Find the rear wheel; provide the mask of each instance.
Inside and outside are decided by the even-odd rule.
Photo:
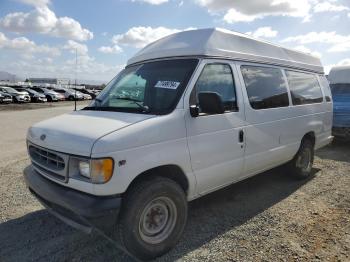
[[[301,145],[298,152],[294,158],[290,161],[288,165],[289,171],[293,176],[299,179],[305,179],[309,177],[311,175],[312,167],[314,159],[314,146],[312,142],[307,139],[302,141]]]
[[[155,258],[165,253],[175,246],[182,234],[187,220],[187,200],[183,189],[175,182],[169,179],[160,177],[155,177],[154,179],[141,182],[136,185],[127,193],[119,222],[119,232],[121,241],[129,252],[140,259],[147,260]]]

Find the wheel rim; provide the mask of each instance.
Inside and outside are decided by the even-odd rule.
[[[152,244],[158,244],[168,238],[173,231],[176,223],[177,217],[177,211],[175,203],[171,199],[167,197],[160,197],[153,200],[147,204],[142,213],[140,218],[139,227],[139,232],[141,239],[147,243]]]
[[[311,159],[311,152],[310,148],[304,148],[302,152],[300,152],[300,153],[297,160],[296,164],[298,168],[299,168],[304,172],[310,172],[311,170],[311,164],[312,166]]]

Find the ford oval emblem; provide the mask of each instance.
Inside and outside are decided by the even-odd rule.
[[[43,142],[46,138],[46,135],[44,134],[43,133],[40,137],[40,138]]]

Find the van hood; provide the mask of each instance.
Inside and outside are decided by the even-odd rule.
[[[93,111],[78,111],[52,118],[38,123],[34,125],[28,130],[27,137],[28,141],[42,147],[61,152],[75,155],[86,156],[90,156],[92,147],[97,140],[102,137],[118,130],[142,121],[155,117],[154,115],[137,114],[117,112]]]

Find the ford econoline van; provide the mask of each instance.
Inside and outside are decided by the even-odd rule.
[[[333,120],[333,134],[336,138],[348,141],[350,141],[350,66],[339,66],[332,68],[329,74],[329,79],[333,100],[334,119]]]
[[[32,164],[23,171],[28,188],[48,210],[68,224],[88,232],[96,228],[106,227],[118,236],[128,252],[137,258],[147,260],[162,255],[174,246],[180,238],[186,225],[188,202],[209,193],[285,163],[290,174],[301,179],[310,177],[315,150],[331,142],[333,108],[331,94],[320,60],[310,55],[291,50],[238,33],[219,29],[203,29],[177,33],[159,40],[147,46],[130,59],[125,69],[114,78],[90,105],[81,110],[56,117],[36,124],[28,130],[27,141],[29,155]]]

